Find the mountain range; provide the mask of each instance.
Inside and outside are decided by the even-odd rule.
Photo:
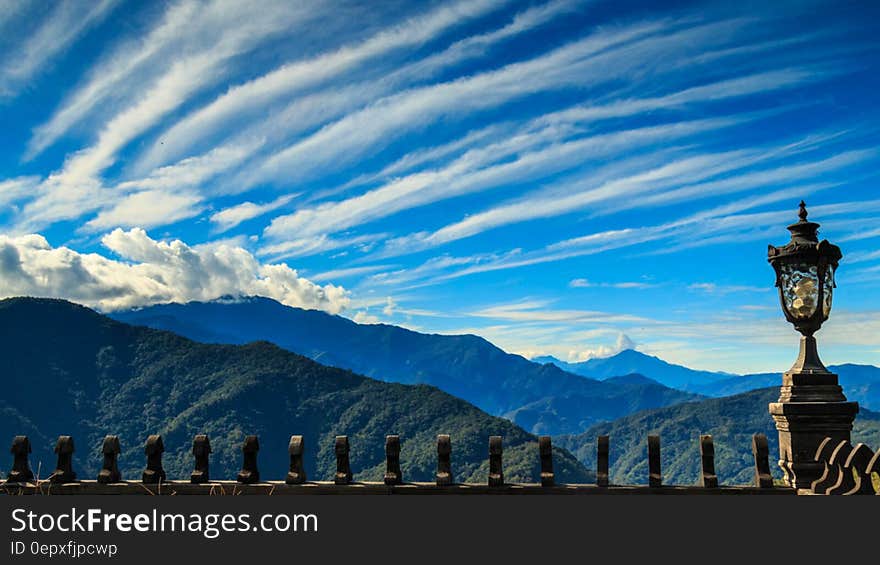
[[[387,324],[359,324],[348,319],[318,311],[289,307],[267,298],[250,297],[183,304],[165,304],[111,314],[118,321],[171,331],[199,342],[238,344],[264,340],[327,365],[343,368],[380,380],[408,384],[428,384],[469,402],[493,415],[505,416],[533,433],[552,434],[581,432],[594,423],[611,420],[633,412],[703,398],[695,393],[676,390],[650,379],[602,381],[569,373],[552,364],[535,363],[517,355],[507,353],[479,336],[424,334]]]
[[[212,477],[233,478],[241,466],[241,446],[246,434],[259,434],[261,449],[258,459],[265,478],[283,478],[289,463],[287,448],[290,434],[305,435],[305,465],[309,478],[330,479],[335,471],[333,437],[342,434],[350,436],[352,468],[356,479],[380,479],[384,471],[384,436],[395,432],[401,436],[401,463],[406,480],[432,480],[436,465],[436,434],[448,432],[452,436],[454,472],[458,481],[485,482],[488,471],[488,435],[503,435],[505,476],[512,481],[537,481],[540,472],[536,437],[510,421],[489,415],[470,404],[430,386],[380,382],[345,370],[326,366],[264,341],[241,345],[200,344],[166,331],[128,325],[63,300],[16,298],[0,301],[0,370],[3,376],[3,393],[0,397],[0,438],[26,433],[33,443],[33,469],[45,478],[55,466],[52,448],[58,435],[73,435],[77,447],[73,463],[81,478],[94,478],[100,465],[100,443],[105,434],[119,434],[123,448],[119,464],[125,478],[138,478],[145,465],[143,446],[148,434],[162,434],[166,450],[164,462],[169,477],[187,477],[192,469],[191,440],[196,433],[208,433],[212,448]],[[567,450],[556,448],[555,463],[559,480],[586,483],[594,478]]]
[[[665,481],[680,484],[695,483],[699,467],[698,435],[707,432],[715,437],[717,470],[723,483],[739,484],[751,481],[751,434],[765,432],[775,451],[776,431],[765,407],[778,396],[779,374],[736,375],[691,370],[630,349],[608,358],[570,365],[548,357],[535,362],[504,352],[480,337],[423,334],[388,325],[364,325],[324,313],[287,307],[268,299],[254,298],[159,306],[114,314],[118,321],[65,301],[23,298],[0,301],[0,367],[4,374],[4,392],[0,400],[0,437],[28,433],[34,444],[34,461],[45,477],[55,459],[50,450],[58,434],[73,434],[78,443],[76,463],[82,477],[96,474],[103,434],[118,433],[123,439],[122,470],[129,478],[138,476],[143,467],[143,441],[150,433],[162,433],[168,450],[164,458],[170,476],[187,476],[190,468],[189,442],[195,433],[209,432],[214,450],[212,465],[216,476],[234,476],[240,463],[240,446],[245,434],[258,432],[263,447],[259,458],[265,476],[281,478],[287,466],[286,444],[290,433],[306,435],[306,470],[312,478],[329,478],[334,471],[333,436],[349,434],[356,479],[377,479],[382,476],[384,434],[401,434],[403,471],[409,480],[431,480],[436,462],[434,439],[437,433],[452,433],[457,479],[482,483],[487,472],[486,445],[490,433],[505,436],[505,474],[512,480],[537,480],[538,466],[536,438],[526,430],[555,435],[557,473],[561,481],[588,482],[594,477],[596,435],[610,434],[613,482],[643,484],[646,478],[645,441],[648,433],[661,433]],[[863,407],[855,425],[854,440],[880,446],[880,418],[864,401],[876,397],[880,368],[861,365],[834,365],[849,398],[859,400]],[[454,395],[467,395],[492,410],[493,416]],[[171,332],[142,326],[166,328],[209,343],[199,343]],[[665,386],[673,383],[699,392],[711,398]]]
[[[598,424],[581,434],[554,438],[556,443],[569,449],[587,468],[594,469],[596,462],[596,436],[609,434],[610,448],[609,458],[611,481],[617,484],[646,484],[648,475],[647,460],[647,434],[658,433],[661,438],[662,472],[664,481],[670,484],[696,484],[700,473],[699,435],[712,434],[714,442],[717,474],[722,484],[749,484],[753,477],[753,460],[751,452],[751,438],[754,433],[765,433],[770,447],[771,472],[781,480],[781,471],[775,463],[778,452],[778,434],[767,410],[768,404],[779,399],[779,387],[771,387],[722,398],[715,398],[638,412],[611,422]],[[863,442],[873,448],[880,447],[880,414],[862,408],[856,419],[853,432],[853,442]]]
[[[728,373],[701,371],[669,363],[658,358],[633,350],[625,350],[611,357],[591,359],[581,363],[567,363],[551,357],[532,358],[534,362],[551,363],[566,371],[587,377],[607,381],[611,377],[633,373],[644,375],[665,386],[709,397],[722,397],[781,384],[781,372],[740,375]],[[838,374],[839,380],[849,400],[856,400],[862,407],[880,412],[880,368],[871,365],[841,364],[828,366],[829,370]]]
[[[633,349],[625,349],[617,354],[609,357],[591,359],[576,363],[568,363],[550,356],[532,358],[536,362],[553,364],[566,371],[586,377],[601,380],[628,374],[642,374],[666,386],[681,390],[693,391],[724,379],[734,376],[728,373],[701,371],[669,363],[659,358],[642,353]]]

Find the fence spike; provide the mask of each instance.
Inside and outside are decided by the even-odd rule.
[[[289,471],[285,480],[286,484],[302,484],[307,481],[303,463],[304,449],[304,443],[303,436],[299,435],[292,435],[289,442],[288,451],[290,458],[290,464]]]
[[[198,434],[194,436],[192,447],[192,453],[194,457],[194,468],[191,474],[190,481],[193,484],[202,484],[210,482],[209,461],[209,455],[212,451],[210,444],[209,438],[207,434]]]
[[[600,435],[597,439],[597,486],[602,487],[609,487],[609,435]]]
[[[437,438],[438,466],[436,476],[436,484],[439,486],[445,486],[453,484],[453,475],[451,467],[451,442],[450,435],[446,434],[439,434]]]
[[[871,475],[867,470],[874,453],[867,445],[859,442],[847,458],[843,466],[844,472],[853,475],[854,479],[854,487],[842,494],[846,495],[871,495],[875,494]]]
[[[661,461],[660,440],[660,435],[648,435],[648,454],[649,476],[649,486],[655,488],[662,486]]]
[[[350,448],[347,436],[336,436],[335,443],[335,452],[337,464],[337,468],[334,480],[335,484],[340,485],[346,485],[352,483],[352,474],[349,457]]]
[[[832,455],[831,462],[831,466],[838,469],[836,480],[833,485],[827,488],[825,494],[830,495],[841,495],[855,487],[855,481],[852,472],[845,469],[844,464],[853,451],[853,447],[849,441],[843,440],[837,447]]]
[[[118,467],[118,457],[121,451],[119,439],[117,435],[106,435],[102,443],[103,465],[97,477],[97,482],[103,484],[115,483],[121,481],[121,474]]]
[[[541,474],[540,472],[541,485],[547,487],[555,485],[555,475],[553,465],[553,459],[552,442],[550,436],[539,436],[539,450],[541,465]]]
[[[388,435],[386,438],[385,448],[386,456],[386,471],[384,477],[384,483],[387,485],[395,485],[402,484],[402,474],[400,466],[400,440],[399,435]]]
[[[237,477],[237,482],[244,484],[255,484],[260,482],[260,475],[257,463],[257,456],[260,448],[258,436],[254,435],[247,435],[242,446],[243,460],[242,468]]]
[[[24,483],[33,481],[34,475],[30,467],[29,459],[29,455],[32,451],[31,445],[28,437],[23,435],[21,436],[15,436],[11,445],[10,452],[13,456],[13,463],[12,468],[7,476],[7,481],[14,483]]]
[[[142,482],[146,484],[156,484],[166,482],[166,475],[162,465],[162,454],[164,451],[164,445],[161,435],[150,435],[147,440],[145,446],[145,453],[147,457],[147,465],[142,475]]]
[[[58,437],[54,451],[57,455],[57,462],[56,469],[49,477],[50,482],[55,483],[68,483],[77,481],[76,476],[72,466],[72,457],[75,448],[72,436],[67,436],[63,435]]]
[[[701,485],[705,488],[718,488],[718,480],[715,468],[715,453],[713,439],[711,435],[700,435],[701,466]]]
[[[754,483],[756,487],[763,488],[773,488],[773,480],[770,472],[769,459],[769,450],[767,437],[764,434],[758,433],[753,435],[752,442],[752,449],[754,464]]]
[[[502,436],[489,436],[489,466],[488,485],[492,487],[498,487],[504,485],[502,456],[503,452],[502,441]]]

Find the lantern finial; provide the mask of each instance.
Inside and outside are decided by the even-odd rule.
[[[808,212],[807,212],[805,203],[802,199],[799,205],[799,211],[798,215],[800,219],[801,222],[806,222],[807,220]]]

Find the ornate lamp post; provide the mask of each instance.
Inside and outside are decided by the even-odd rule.
[[[787,227],[791,234],[791,240],[782,247],[768,246],[768,260],[775,270],[780,300],[785,317],[802,334],[799,355],[793,366],[784,374],[779,400],[768,407],[779,431],[780,467],[784,470],[786,483],[795,488],[809,488],[812,482],[821,476],[823,469],[821,464],[814,461],[815,450],[826,436],[838,440],[849,440],[853,421],[858,410],[858,403],[847,401],[838,382],[838,376],[828,371],[819,358],[814,334],[828,318],[831,310],[835,272],[842,254],[839,248],[826,240],[818,241],[818,224],[807,220],[807,211],[803,200],[800,204],[799,221]]]

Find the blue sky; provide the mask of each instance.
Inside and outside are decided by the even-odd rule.
[[[258,3],[225,1],[40,3],[0,0],[0,294],[62,296],[106,311],[160,302],[212,299],[225,294],[257,294],[370,322],[394,323],[422,331],[478,333],[511,352],[580,360],[630,347],[700,368],[734,371],[785,370],[796,355],[797,335],[780,314],[765,245],[785,243],[801,197],[826,236],[844,249],[834,313],[819,336],[825,362],[880,363],[880,281],[878,164],[879,6],[872,2],[687,2],[511,1]]]

